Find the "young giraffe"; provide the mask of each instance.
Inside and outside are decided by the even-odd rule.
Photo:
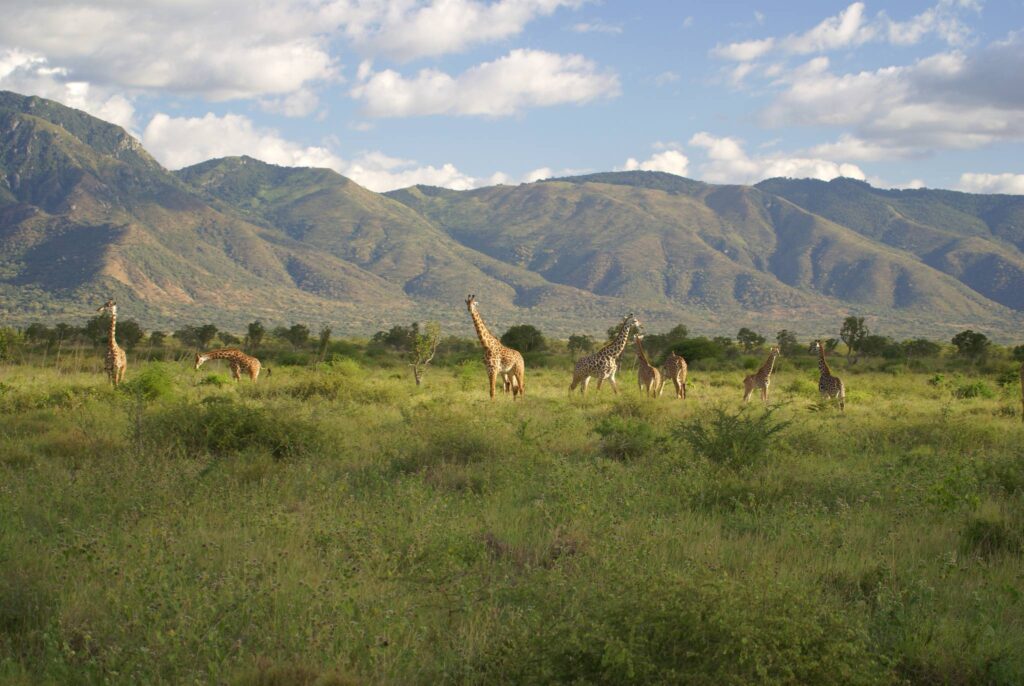
[[[653,398],[659,395],[661,388],[661,375],[659,370],[651,364],[646,354],[642,344],[643,334],[638,333],[634,338],[634,342],[637,350],[638,358],[638,383],[641,391]]]
[[[821,340],[815,340],[812,344],[810,352],[817,352],[819,356],[819,362],[818,364],[820,372],[819,383],[819,391],[822,397],[834,398],[838,398],[839,407],[841,411],[845,411],[845,386],[840,378],[832,375],[825,358],[825,350]]]
[[[609,380],[615,393],[619,393],[614,376],[618,368],[618,359],[624,351],[630,333],[633,327],[640,328],[640,322],[630,313],[624,320],[618,333],[613,341],[595,353],[582,357],[577,361],[574,369],[572,382],[569,388],[570,394],[577,386],[581,386],[581,395],[585,395],[591,376],[598,378],[597,386],[599,390],[604,379]]]
[[[479,339],[484,349],[484,363],[488,373],[490,397],[494,399],[498,374],[503,376],[503,389],[506,393],[511,390],[514,401],[517,395],[521,398],[525,395],[524,377],[525,373],[525,364],[521,353],[505,346],[489,332],[478,311],[475,295],[469,295],[466,301],[467,307],[472,319]]]
[[[764,364],[760,367],[756,373],[746,376],[744,380],[744,402],[749,402],[750,397],[755,389],[760,389],[760,392],[762,401],[767,402],[771,376],[776,360],[781,354],[779,346],[774,346],[771,349],[768,357]]]
[[[240,381],[242,369],[248,374],[252,382],[256,382],[261,370],[261,364],[259,360],[237,349],[231,348],[223,348],[196,354],[194,369],[198,370],[206,361],[213,359],[222,359],[227,360],[233,377],[236,381]]]
[[[114,300],[110,299],[105,304],[98,308],[96,312],[104,312],[110,315],[107,350],[105,357],[105,370],[111,383],[115,388],[123,381],[127,367],[126,352],[117,344],[115,335],[116,329],[117,306]]]
[[[666,381],[671,379],[676,389],[676,398],[686,399],[686,382],[688,370],[687,364],[684,358],[673,351],[671,351],[664,363],[662,369],[662,388]],[[659,397],[662,389],[659,388]]]

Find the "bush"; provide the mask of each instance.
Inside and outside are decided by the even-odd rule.
[[[764,461],[777,437],[790,423],[773,419],[777,407],[755,412],[746,408],[732,413],[721,408],[714,408],[704,417],[682,423],[675,431],[676,436],[690,444],[695,453],[712,462],[734,466],[748,466]]]
[[[150,363],[137,374],[120,386],[124,391],[134,396],[138,396],[150,401],[169,396],[174,391],[174,383],[171,373],[163,363]]]
[[[992,388],[982,381],[978,380],[973,382],[962,384],[955,388],[953,392],[954,397],[961,399],[984,398],[989,399],[994,398],[996,394]]]
[[[209,374],[199,381],[197,385],[204,386],[222,387],[229,384],[230,380],[226,376],[219,374]]]
[[[608,458],[624,461],[629,461],[641,457],[654,449],[660,443],[661,438],[649,423],[633,418],[613,415],[605,418],[597,424],[594,430],[601,438],[600,444],[602,453]]]
[[[963,549],[973,551],[986,558],[1005,553],[1017,553],[1021,547],[1021,535],[1002,521],[983,517],[970,519],[961,534],[961,541]]]
[[[290,415],[287,421],[282,421],[267,409],[248,406],[235,401],[230,397],[210,397],[199,403],[180,403],[156,412],[147,417],[143,425],[143,440],[157,448],[175,447],[188,454],[207,453],[222,455],[236,454],[253,449],[265,449],[276,458],[281,459],[310,454],[322,445],[321,434],[313,423]]]

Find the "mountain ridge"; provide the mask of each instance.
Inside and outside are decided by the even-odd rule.
[[[419,185],[378,194],[329,169],[279,167],[246,156],[210,160],[172,172],[163,168],[124,129],[51,101],[0,91],[0,310],[11,323],[89,313],[92,300],[113,294],[135,318],[154,327],[207,320],[234,327],[257,318],[273,323],[332,321],[339,332],[367,333],[401,322],[434,317],[456,332],[468,331],[462,298],[476,291],[495,327],[530,322],[555,335],[602,331],[628,311],[644,312],[648,327],[685,322],[695,331],[733,334],[739,327],[804,329],[812,335],[832,330],[848,312],[868,316],[879,330],[898,335],[943,335],[963,327],[1007,335],[1024,321],[1024,196],[984,197],[950,191],[887,191],[856,182],[769,179],[753,186],[714,185],[661,172],[608,172],[461,191]]]

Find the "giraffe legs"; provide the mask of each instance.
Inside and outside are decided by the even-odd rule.
[[[489,389],[490,397],[493,400],[495,397],[495,391],[497,382],[498,372],[496,368],[488,368],[489,385]]]

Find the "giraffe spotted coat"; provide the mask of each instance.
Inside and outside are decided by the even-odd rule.
[[[525,362],[520,352],[505,346],[488,330],[479,312],[475,295],[468,295],[466,303],[479,339],[484,349],[484,364],[488,375],[490,398],[494,399],[498,374],[503,377],[503,390],[507,393],[510,389],[514,397],[525,397]]]
[[[608,379],[612,386],[614,392],[618,393],[615,375],[618,368],[618,358],[622,355],[633,327],[640,328],[640,322],[630,313],[625,317],[618,333],[613,341],[598,351],[580,358],[576,363],[569,391],[573,391],[579,386],[581,390],[581,394],[585,395],[591,377],[597,377],[599,390],[604,379]]]
[[[258,359],[234,348],[223,348],[196,354],[194,369],[197,370],[208,360],[222,359],[227,361],[233,377],[236,381],[240,380],[242,370],[248,374],[252,382],[256,382],[261,370],[261,364]]]

